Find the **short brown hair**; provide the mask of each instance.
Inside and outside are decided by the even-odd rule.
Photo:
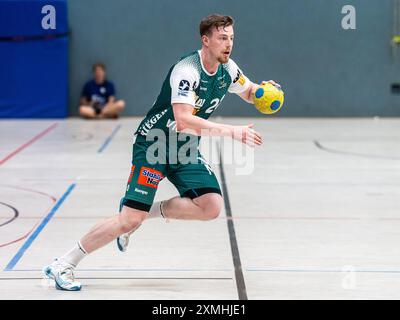
[[[201,36],[205,35],[210,36],[214,27],[218,28],[221,27],[225,27],[230,26],[234,24],[234,19],[230,16],[217,14],[213,14],[206,17],[201,20],[199,28],[200,34]]]
[[[93,64],[92,68],[92,72],[94,72],[97,68],[101,68],[104,72],[106,69],[105,64],[101,62],[97,62]]]

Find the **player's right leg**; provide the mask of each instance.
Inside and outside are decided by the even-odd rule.
[[[140,226],[140,224],[133,229],[128,232],[121,235],[117,238],[117,244],[118,248],[121,252],[125,252],[129,244],[130,236],[131,234],[137,230]],[[124,205],[125,200],[123,197],[120,202],[119,209],[120,214]]]
[[[147,158],[147,151],[152,142],[148,142],[142,137],[137,137],[133,148],[131,172],[129,176],[125,195],[120,205],[129,206],[129,207],[148,212],[150,213],[146,215],[152,215],[151,209],[158,186],[159,182],[163,179],[166,174],[166,164],[155,163],[150,163]],[[138,228],[133,228],[117,238],[117,246],[120,251],[125,252],[129,243],[129,236]]]
[[[56,289],[71,291],[77,291],[81,289],[81,284],[75,280],[74,273],[75,268],[78,264],[85,256],[102,247],[114,240],[120,235],[128,232],[133,229],[137,228],[142,222],[147,214],[147,212],[125,206],[124,205],[121,213],[105,220],[99,223],[95,226],[79,241],[77,245],[64,255],[43,269],[43,273],[47,277],[55,280]]]

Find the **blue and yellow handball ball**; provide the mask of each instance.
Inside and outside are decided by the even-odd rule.
[[[255,91],[254,96],[254,104],[257,109],[262,113],[267,114],[273,114],[277,112],[282,108],[284,101],[284,93],[281,88],[277,87],[270,83],[264,83]]]

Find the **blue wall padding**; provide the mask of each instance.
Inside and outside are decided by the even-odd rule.
[[[60,1],[48,0],[50,1],[33,0],[29,1],[15,0],[0,1],[0,36],[17,36],[15,35],[30,36],[44,34],[58,34],[68,32],[67,13],[67,6],[65,0]],[[41,13],[42,9],[46,5],[51,5],[55,7],[56,11],[56,30],[50,30],[52,29],[44,30],[42,27],[41,22],[44,15]]]
[[[68,78],[68,39],[66,34],[68,29],[66,1],[1,1],[0,6],[0,118],[62,118],[67,116]],[[46,30],[42,28],[41,21],[44,16],[41,12],[42,6],[50,4],[56,8],[56,30]]]

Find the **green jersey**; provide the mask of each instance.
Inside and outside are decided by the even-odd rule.
[[[219,65],[217,71],[213,74],[208,73],[205,69],[201,60],[200,51],[195,51],[183,57],[175,64],[170,69],[163,83],[161,91],[152,107],[140,124],[136,133],[142,136],[146,136],[151,129],[162,129],[167,136],[170,130],[176,131],[176,124],[173,113],[172,104],[177,103],[184,103],[194,106],[193,114],[204,119],[209,118],[212,113],[216,110],[228,91],[234,93],[240,93],[245,91],[249,87],[250,83],[249,79],[245,76],[233,60],[229,59],[228,63]]]

